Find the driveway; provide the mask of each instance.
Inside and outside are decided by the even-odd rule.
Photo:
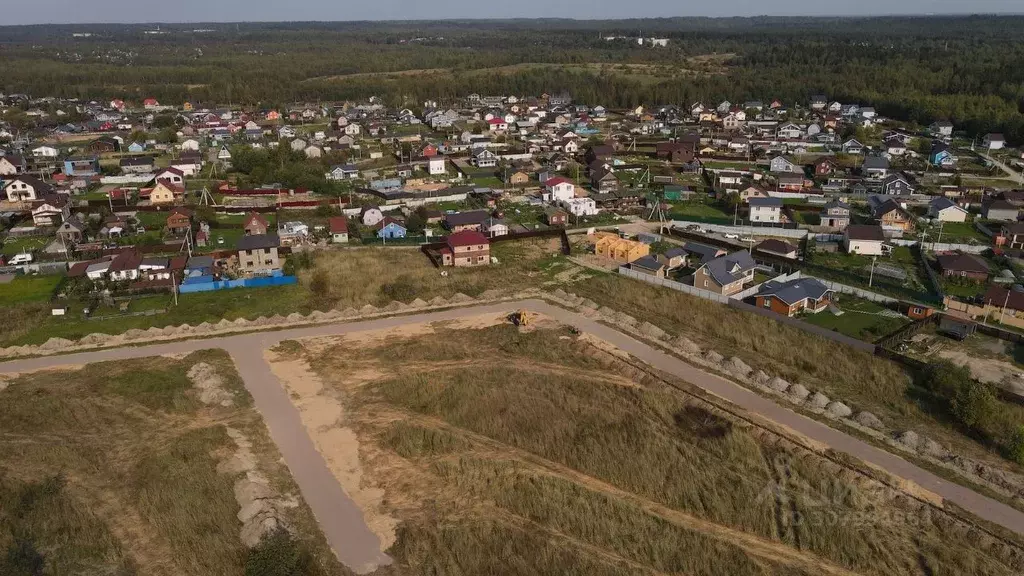
[[[0,363],[0,373],[30,371],[60,366],[170,354],[187,353],[202,349],[223,348],[231,354],[270,431],[304,496],[316,515],[328,541],[341,561],[354,570],[365,572],[390,561],[380,549],[378,539],[364,524],[361,512],[344,493],[331,474],[322,456],[317,452],[285,390],[264,361],[261,351],[283,340],[334,335],[399,327],[406,324],[442,321],[484,314],[501,314],[522,308],[546,315],[613,344],[656,369],[669,373],[724,399],[744,409],[882,469],[897,477],[911,481],[983,519],[1024,535],[1024,513],[962,486],[945,480],[895,455],[803,415],[728,380],[705,372],[614,329],[543,301],[531,299],[520,301],[356,322],[152,345],[12,361]]]

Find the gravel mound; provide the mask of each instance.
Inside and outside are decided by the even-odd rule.
[[[52,337],[43,344],[39,346],[39,350],[49,351],[63,349],[72,346],[74,343],[70,340],[57,337]]]
[[[580,305],[585,308],[597,310],[600,306],[595,302],[589,299],[583,299]]]
[[[863,426],[876,430],[883,430],[885,427],[883,422],[875,415],[869,412],[862,411],[853,419]]]
[[[429,306],[444,306],[448,304],[447,300],[440,296],[437,296],[429,301]]]
[[[86,336],[80,339],[79,342],[80,345],[96,345],[101,344],[109,340],[110,336],[106,334],[100,333],[94,333]]]
[[[667,334],[664,330],[648,322],[644,322],[639,328],[640,333],[647,337],[660,340],[665,338]]]
[[[826,396],[820,392],[816,392],[810,397],[808,401],[811,407],[823,409],[830,403],[830,399]]]
[[[786,391],[787,395],[791,398],[798,401],[802,401],[806,399],[810,394],[810,392],[807,388],[800,384],[792,384]]]
[[[753,370],[750,366],[737,357],[732,356],[721,365],[727,372],[733,375],[744,378],[748,377]]]
[[[293,323],[298,322],[305,321],[306,319],[301,313],[293,312],[286,317],[286,321]]]
[[[917,433],[910,431],[905,431],[896,435],[895,439],[898,443],[907,448],[914,451],[918,451],[920,444],[920,438]]]
[[[701,351],[700,347],[693,341],[683,336],[678,336],[672,343],[673,347],[687,354],[699,354]]]
[[[452,303],[465,303],[475,301],[472,297],[462,293],[457,293],[448,300]]]
[[[379,310],[374,306],[368,304],[359,309],[359,314],[366,315],[376,314]]]
[[[616,311],[612,309],[607,306],[601,306],[598,311],[601,315],[609,318],[610,319],[615,320],[616,316]]]
[[[490,300],[499,298],[503,296],[503,292],[498,289],[489,289],[481,293],[478,297],[479,300]]]
[[[627,314],[621,312],[617,312],[615,316],[615,321],[620,324],[625,326],[632,327],[636,327],[638,323],[637,319]]]
[[[421,308],[425,307],[429,304],[420,298],[415,298],[409,305],[410,307],[415,308]]]
[[[713,364],[720,364],[724,360],[724,356],[713,350],[708,350],[704,355],[704,359],[709,362]]]
[[[771,378],[768,374],[761,370],[757,370],[751,379],[756,383],[762,385],[767,385],[771,379]],[[788,383],[786,383],[786,384],[788,388]]]
[[[772,389],[779,392],[785,392],[790,389],[791,385],[789,382],[779,377],[774,377],[768,382],[768,386]],[[800,397],[801,401],[806,396],[806,392]],[[806,390],[804,387],[804,393]]]
[[[382,309],[385,311],[388,312],[395,312],[400,310],[401,308],[397,301],[392,301]]]
[[[942,459],[948,458],[951,454],[947,449],[937,442],[927,437],[921,437],[918,448],[921,453],[935,458]]]
[[[833,401],[826,408],[826,412],[831,416],[837,418],[846,418],[852,414],[852,409],[841,402]]]
[[[204,362],[200,362],[192,366],[187,372],[187,376],[199,391],[199,400],[205,404],[228,407],[233,405],[233,394],[223,388],[223,380],[214,367]]]
[[[568,299],[568,295],[565,291],[560,288],[554,290],[554,291],[550,294],[556,298],[564,300]]]

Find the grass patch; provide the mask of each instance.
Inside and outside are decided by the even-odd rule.
[[[243,575],[249,552],[239,539],[238,507],[234,494],[235,475],[218,473],[220,458],[236,449],[225,427],[243,431],[251,441],[260,468],[280,494],[298,493],[225,352],[204,350],[180,359],[165,357],[104,363],[18,376],[0,397],[0,574],[70,574]],[[319,560],[307,575],[341,574],[307,507],[301,502],[285,520],[294,526],[300,546]],[[185,371],[200,360],[214,366],[236,398],[232,408],[200,404]]]
[[[403,524],[391,553],[399,565],[433,573],[572,574],[812,574],[825,564],[867,574],[916,573],[921,562],[942,573],[1013,574],[1018,568],[1014,550],[981,538],[964,538],[969,528],[945,516],[925,515],[919,505],[833,463],[677,391],[556,328],[539,326],[527,334],[502,325],[474,330],[435,329],[433,334],[388,339],[387,343],[320,349],[307,358],[327,384],[344,396],[361,443],[377,457],[364,471],[364,481],[384,486]],[[373,370],[371,382],[354,383],[346,376]]]
[[[15,255],[25,253],[33,253],[37,250],[44,248],[53,240],[49,237],[35,237],[13,238],[9,237],[3,241],[2,253],[5,257],[9,258]]]
[[[33,276],[17,275],[9,282],[5,284],[0,284],[0,300],[9,305],[13,305],[25,303],[48,301],[63,277],[59,275],[43,275]]]
[[[887,309],[871,301],[854,297],[850,295],[843,295],[837,305],[845,314],[837,316],[826,310],[816,314],[808,314],[800,317],[804,321],[868,342],[873,342],[879,338],[896,330],[910,322],[907,317],[886,315]]]

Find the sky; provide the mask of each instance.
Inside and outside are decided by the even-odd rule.
[[[148,2],[137,0],[0,0],[1,25],[61,23],[107,23],[289,21],[398,20],[414,19],[559,17],[585,19],[607,19],[678,16],[839,15],[1024,13],[1024,0],[736,0],[693,1],[689,0],[519,0],[513,2],[472,2],[465,0],[313,0],[293,1],[271,0],[176,0],[169,2]]]

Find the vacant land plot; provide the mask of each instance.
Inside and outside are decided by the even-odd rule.
[[[179,359],[166,357],[92,365],[13,376],[0,383],[0,574],[71,574],[242,575],[250,555],[240,519],[240,499],[262,497],[275,501],[276,514],[296,534],[302,553],[310,559],[306,574],[342,574],[291,479],[226,354],[208,350]],[[266,478],[266,488],[258,489],[238,482],[249,474]]]
[[[714,405],[651,376],[605,345],[541,320],[527,333],[482,317],[453,326],[422,326],[412,330],[283,343],[271,356],[278,370],[302,372],[291,389],[307,423],[327,438],[333,429],[338,441],[318,443],[346,480],[357,484],[370,521],[395,535],[390,550],[400,574],[573,574],[802,575],[901,574],[1016,574],[1022,567],[1018,546],[979,535],[957,520],[764,429],[749,425]],[[325,407],[344,406],[343,413]]]
[[[8,305],[13,305],[31,302],[40,302],[49,300],[57,286],[62,281],[62,276],[58,275],[29,276],[17,275],[9,282],[0,284],[0,300]]]

